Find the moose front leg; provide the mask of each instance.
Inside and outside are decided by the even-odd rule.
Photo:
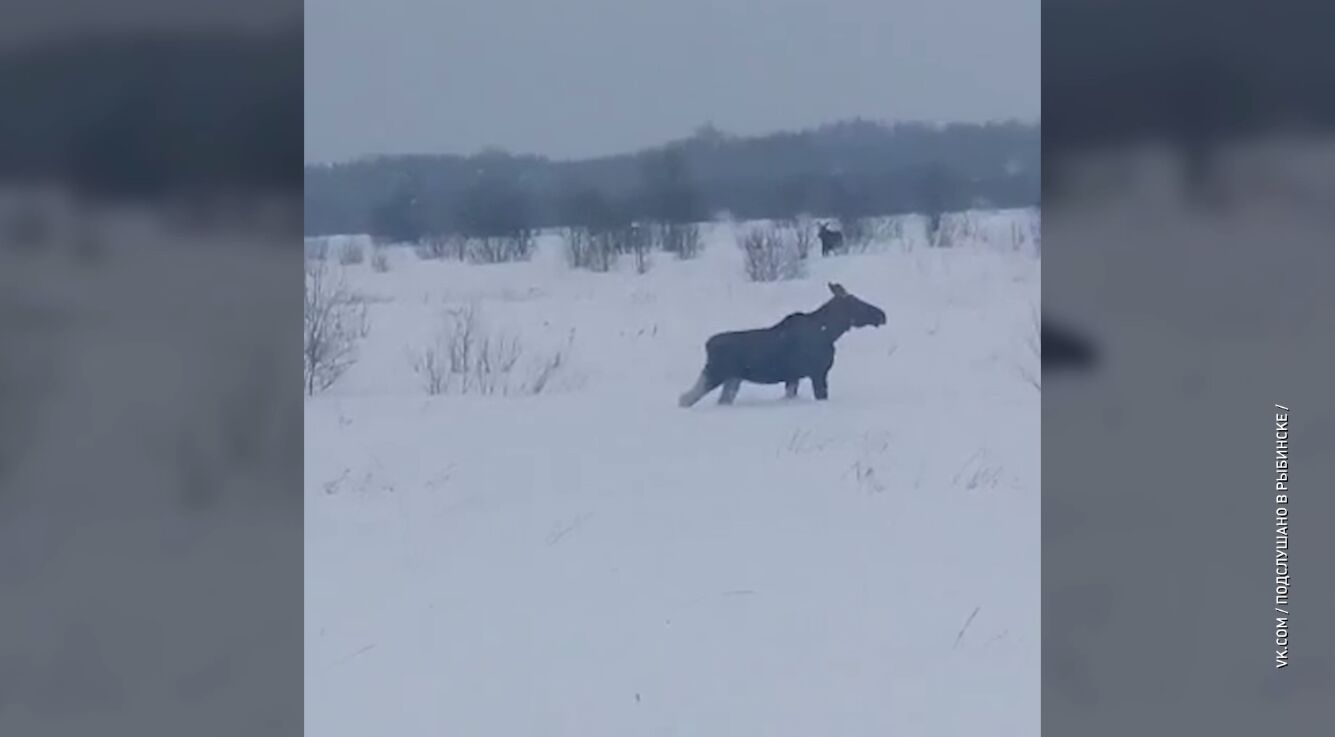
[[[828,385],[827,380],[828,374],[822,373],[811,378],[814,396],[818,400],[824,400],[828,399]]]
[[[785,383],[785,397],[788,399],[793,399],[797,397],[799,386],[799,380],[795,380],[793,381],[789,381]]]

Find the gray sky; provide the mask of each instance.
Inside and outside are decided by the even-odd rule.
[[[1037,119],[1040,111],[1040,0],[306,0],[306,160],[342,160],[373,153],[470,153],[489,145],[559,157],[580,157],[626,151],[684,136],[706,121],[734,134],[799,128],[855,116],[889,120],[977,121],[1002,118]]]

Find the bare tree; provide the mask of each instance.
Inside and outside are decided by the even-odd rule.
[[[461,236],[454,234],[436,234],[423,238],[416,247],[415,251],[418,257],[423,260],[436,260],[445,259],[464,260],[467,254],[467,241]]]
[[[523,230],[504,235],[482,236],[469,239],[466,247],[467,261],[480,264],[494,264],[528,260],[534,251],[536,240],[533,231]]]
[[[678,258],[685,260],[695,258],[703,250],[703,242],[701,238],[698,225],[691,223],[665,223],[659,227],[658,232],[662,250],[671,253],[676,254]]]
[[[451,376],[450,366],[448,360],[448,351],[444,349],[439,340],[434,343],[420,350],[408,351],[408,358],[413,371],[419,378],[426,393],[433,396],[445,393],[448,389]]]
[[[446,310],[432,342],[423,349],[408,352],[410,364],[420,380],[422,388],[430,395],[453,394],[501,395],[542,393],[565,367],[574,336],[573,331],[563,347],[551,353],[526,351],[518,336],[493,331],[487,327],[478,308],[472,305]],[[530,360],[526,367],[521,362],[527,355]],[[528,377],[521,376],[526,368]]]
[[[653,266],[653,240],[642,230],[632,225],[631,228],[621,230],[621,249],[630,253],[633,257],[636,274],[646,274]],[[674,226],[666,226],[668,230]],[[677,252],[680,257],[681,252]]]
[[[652,248],[652,242],[639,239],[640,232],[634,223],[629,204],[624,200],[612,200],[597,189],[585,188],[576,190],[564,197],[560,204],[559,216],[567,226],[566,253],[571,266],[598,272],[609,272],[616,264],[621,253],[635,255],[637,270],[643,273],[651,266],[647,251]]]
[[[436,395],[448,392],[490,394],[504,390],[503,384],[522,354],[518,340],[507,336],[492,336],[485,330],[478,309],[472,304],[446,311],[432,343],[423,349],[409,354],[411,364],[428,394]]]
[[[359,343],[369,334],[369,323],[365,301],[348,287],[340,272],[335,273],[326,261],[312,261],[306,263],[303,349],[304,365],[304,388],[308,397],[328,388],[342,376],[357,360]]]
[[[564,238],[565,251],[568,263],[572,268],[589,270],[597,272],[606,272],[610,270],[615,259],[615,251],[609,247],[609,240],[594,233],[586,226],[572,226],[566,230]]]
[[[738,242],[744,253],[744,263],[747,275],[751,281],[763,282],[801,278],[805,273],[805,262],[800,256],[795,238],[790,232],[773,225],[754,227],[745,232]]]
[[[816,235],[816,227],[809,216],[799,215],[794,217],[782,219],[778,224],[789,233],[797,252],[799,258],[806,259],[815,245]]]
[[[920,174],[918,185],[919,208],[926,220],[925,225],[927,241],[930,246],[943,246],[942,232],[946,213],[953,198],[955,181],[950,172],[942,164],[934,164],[926,167]]]

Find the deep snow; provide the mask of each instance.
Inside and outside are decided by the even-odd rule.
[[[450,735],[1034,735],[1039,730],[1039,407],[1037,335],[1040,262],[1025,225],[1032,212],[973,213],[974,234],[951,249],[929,249],[911,240],[878,243],[869,253],[811,260],[808,278],[768,285],[746,282],[730,226],[712,227],[704,256],[684,263],[660,253],[650,274],[570,271],[551,235],[530,263],[486,266],[418,260],[409,249],[391,249],[392,270],[376,274],[368,264],[339,267],[370,301],[371,331],[356,367],[306,406],[306,726],[314,737]],[[830,280],[888,312],[887,327],[852,331],[839,342],[828,402],[817,403],[805,381],[796,401],[784,401],[782,386],[744,385],[734,407],[716,406],[716,392],[688,411],[675,403],[701,369],[704,339],[718,331],[770,325],[791,311],[813,309],[827,298]],[[405,354],[428,341],[444,308],[472,302],[490,328],[519,337],[529,357],[570,346],[558,378],[539,396],[426,396]]]

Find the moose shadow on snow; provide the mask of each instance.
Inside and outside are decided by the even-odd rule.
[[[785,384],[787,399],[795,398],[802,378],[810,379],[815,399],[828,399],[828,374],[834,362],[836,340],[853,327],[883,326],[887,319],[884,311],[851,295],[841,285],[830,283],[829,288],[833,296],[817,310],[809,313],[795,312],[769,328],[719,333],[706,340],[706,364],[695,385],[679,397],[680,407],[691,407],[708,393],[722,385],[719,404],[732,404],[743,381],[759,384]]]

